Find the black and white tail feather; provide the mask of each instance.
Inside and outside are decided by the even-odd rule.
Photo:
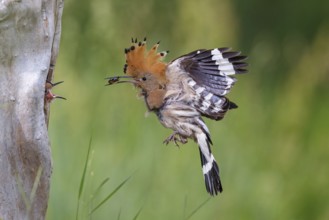
[[[201,127],[203,132],[195,134],[196,142],[198,143],[199,147],[200,155],[202,170],[206,187],[207,192],[211,194],[212,196],[216,195],[221,192],[223,190],[220,178],[219,168],[211,151],[210,145],[212,144],[208,128],[206,126],[202,120],[200,118],[200,121],[202,121]]]
[[[221,120],[229,109],[234,109],[238,107],[235,103],[231,102],[225,95],[229,92],[237,80],[231,75],[247,73],[246,67],[249,65],[243,61],[247,59],[246,55],[241,57],[240,52],[234,52],[230,51],[230,48],[216,48],[211,50],[200,49],[179,57],[170,64],[178,65],[180,69],[184,71],[189,77],[187,81],[188,85],[195,93],[195,97],[193,105],[196,110],[203,116],[207,117],[214,120]],[[223,190],[220,178],[220,174],[218,166],[211,151],[210,146],[212,143],[208,129],[200,117],[201,122],[197,123],[201,126],[203,132],[201,133],[195,134],[195,140],[199,146],[203,174],[207,191],[212,195],[216,195]]]

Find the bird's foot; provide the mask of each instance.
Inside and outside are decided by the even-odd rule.
[[[162,142],[167,145],[172,141],[172,143],[173,141],[178,148],[179,146],[177,142],[179,142],[183,144],[186,144],[188,142],[187,138],[183,136],[177,132],[175,132],[172,134]]]

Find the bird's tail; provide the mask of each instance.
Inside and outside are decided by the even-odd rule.
[[[206,133],[202,133],[197,135],[196,136],[199,147],[202,169],[204,177],[206,188],[207,191],[213,196],[223,191],[223,190],[220,178],[219,168],[210,149],[211,140],[210,139],[209,135],[204,134]]]

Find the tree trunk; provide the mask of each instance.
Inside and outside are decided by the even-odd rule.
[[[15,219],[44,219],[46,214],[52,169],[51,153],[47,130],[47,126],[49,115],[49,104],[44,102],[45,88],[46,79],[51,80],[53,70],[58,52],[61,28],[61,18],[63,7],[63,0],[0,0],[0,7],[0,216],[0,220]]]

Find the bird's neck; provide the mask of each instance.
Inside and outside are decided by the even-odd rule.
[[[159,109],[163,104],[164,97],[166,90],[164,89],[154,89],[156,90],[147,91],[143,91],[143,96],[144,94],[146,104],[148,108],[148,110],[153,111],[155,111]]]

